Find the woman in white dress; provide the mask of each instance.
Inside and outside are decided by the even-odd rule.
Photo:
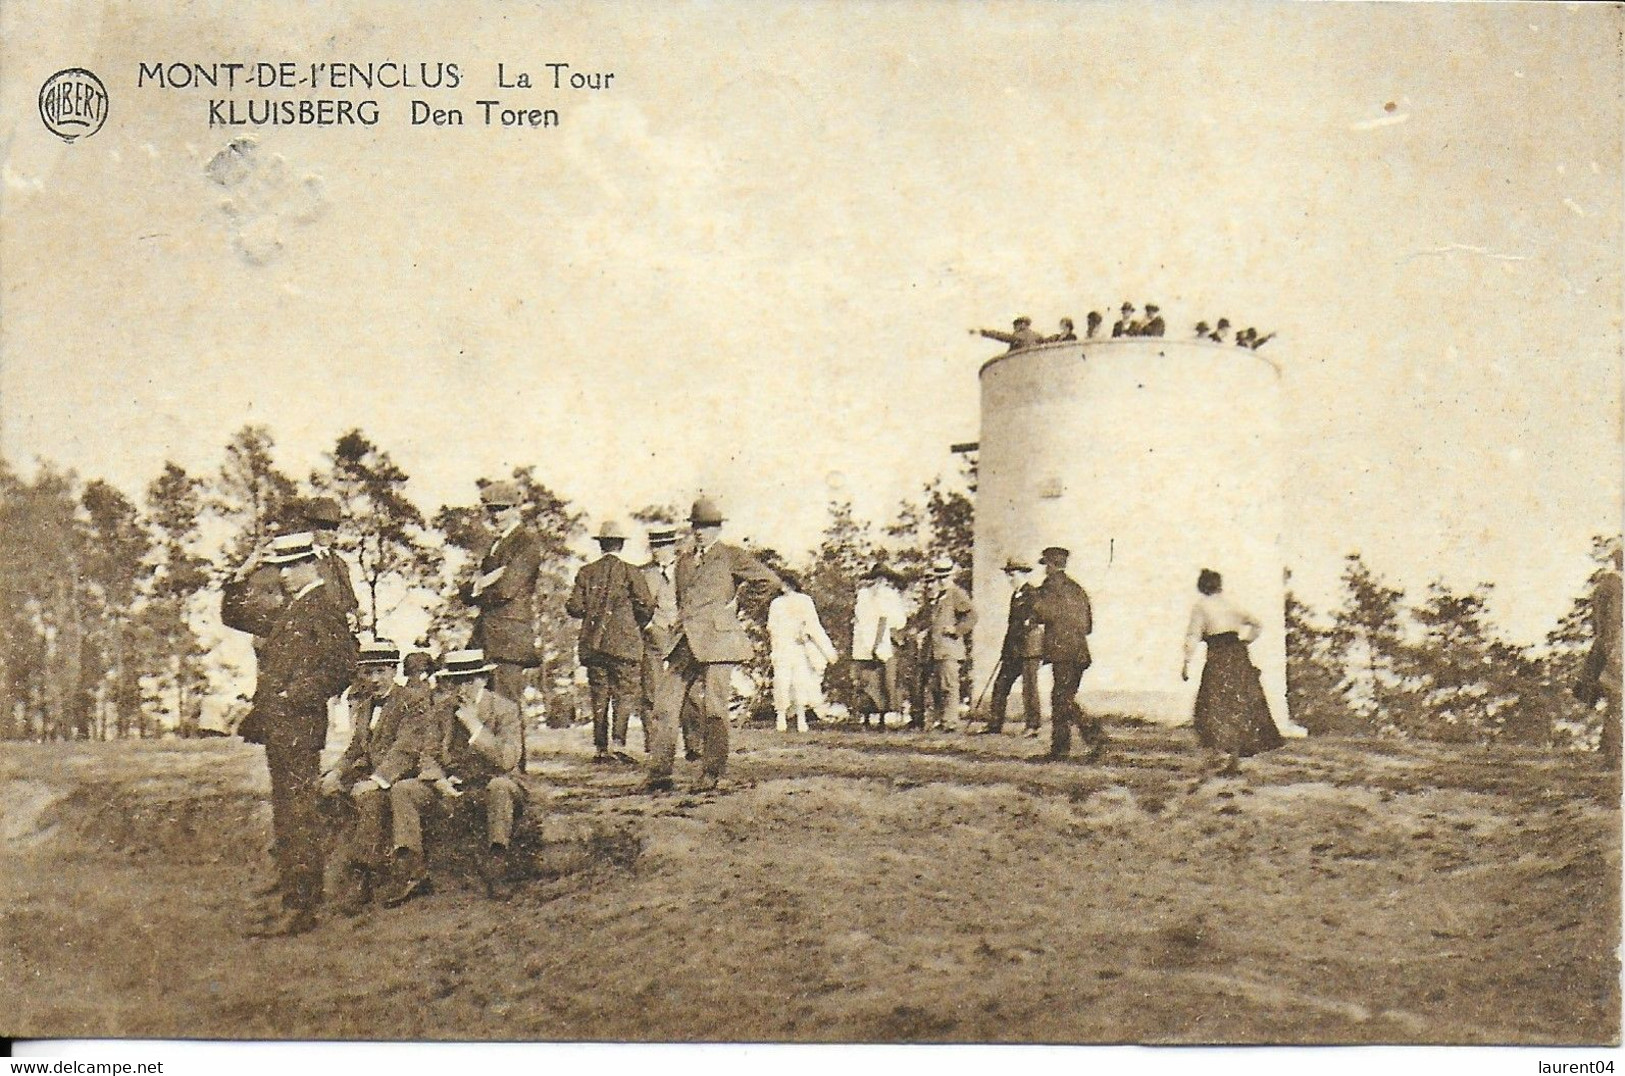
[[[1206,644],[1206,655],[1195,703],[1193,722],[1200,744],[1225,756],[1222,773],[1236,773],[1240,758],[1282,746],[1283,740],[1272,719],[1257,668],[1253,665],[1247,648],[1262,632],[1258,619],[1234,605],[1222,594],[1222,579],[1218,572],[1202,569],[1196,586],[1201,595],[1193,607],[1185,642],[1182,679],[1189,680],[1190,667],[1199,645]]]
[[[794,573],[783,572],[782,577],[788,589],[770,604],[768,614],[768,631],[773,672],[773,691],[778,731],[788,731],[792,714],[798,731],[808,731],[806,711],[820,711],[824,704],[822,685],[823,672],[836,657],[836,650],[821,624],[813,601],[802,589],[801,581]]]

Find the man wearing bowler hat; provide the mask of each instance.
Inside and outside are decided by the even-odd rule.
[[[480,498],[487,521],[495,537],[480,563],[478,576],[464,589],[463,599],[479,609],[470,646],[482,650],[486,660],[493,664],[492,689],[522,707],[527,672],[539,663],[535,640],[534,595],[542,555],[539,540],[523,520],[521,491],[510,481],[490,481],[481,488]],[[521,724],[521,773],[525,768],[523,748],[524,730]]]
[[[259,654],[255,695],[250,711],[238,731],[245,741],[264,745],[271,786],[273,839],[282,909],[249,933],[258,936],[294,935],[313,929],[322,895],[323,853],[317,812],[321,754],[327,735],[329,700],[344,690],[356,675],[357,646],[336,603],[321,593],[325,586],[310,533],[298,533],[274,538],[262,560],[279,571],[285,600]],[[244,610],[227,601],[221,610],[226,624],[238,630],[255,631],[253,618],[243,619]]]
[[[1098,719],[1084,714],[1076,699],[1082,675],[1092,662],[1087,637],[1092,631],[1092,614],[1087,592],[1065,571],[1070,555],[1067,549],[1052,545],[1044,550],[1040,559],[1046,570],[1045,578],[1035,594],[1032,608],[1034,620],[1043,626],[1042,660],[1052,666],[1052,745],[1047,757],[1057,759],[1069,756],[1071,728],[1076,725],[1090,749],[1089,758],[1094,762],[1104,751],[1107,741]]]
[[[725,769],[729,750],[729,706],[732,674],[737,666],[751,659],[754,647],[733,605],[740,585],[756,583],[771,589],[775,595],[786,590],[780,578],[744,549],[719,541],[724,515],[710,498],[702,497],[693,504],[690,521],[694,531],[694,546],[679,557],[676,568],[676,589],[679,618],[679,636],[666,659],[684,680],[684,699],[701,707],[703,741],[701,790],[715,789]]]
[[[595,763],[610,762],[610,710],[614,710],[613,737],[616,760],[633,762],[624,752],[630,717],[641,708],[643,643],[642,630],[654,614],[654,602],[643,574],[618,556],[625,543],[625,533],[614,521],[605,521],[596,537],[602,556],[580,568],[565,606],[567,614],[582,621],[577,645],[578,661],[587,670],[594,724]]]
[[[421,813],[438,799],[452,801],[469,794],[484,811],[485,849],[477,863],[489,897],[503,900],[511,893],[509,851],[516,815],[527,797],[519,775],[522,721],[518,705],[490,687],[496,667],[480,649],[470,649],[446,654],[436,679],[442,688],[434,703],[443,745],[438,757],[426,760],[416,777],[394,782],[389,791],[393,828],[395,887],[383,903],[393,908],[429,890],[423,854]]]
[[[342,521],[342,511],[338,500],[328,496],[317,496],[295,502],[295,513],[304,529],[311,534],[317,553],[317,560],[324,582],[324,592],[346,618],[353,633],[359,626],[359,602],[347,564],[331,546]]]

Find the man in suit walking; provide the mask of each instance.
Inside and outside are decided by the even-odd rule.
[[[641,708],[643,643],[642,630],[654,614],[654,602],[643,574],[619,557],[626,536],[617,523],[605,521],[597,537],[602,556],[579,569],[565,607],[569,616],[582,620],[577,647],[579,663],[587,669],[594,723],[595,764],[610,762],[610,710],[614,711],[613,736],[616,760],[633,762],[624,752],[630,716]]]
[[[310,534],[298,533],[274,539],[262,561],[278,569],[286,598],[260,651],[253,705],[238,731],[245,741],[264,745],[270,777],[273,831],[282,909],[250,932],[256,936],[294,935],[314,929],[322,893],[323,853],[317,811],[321,752],[326,741],[329,699],[343,691],[355,677],[357,646],[336,603],[320,592],[325,587]],[[221,604],[224,623],[238,630],[255,632],[256,612],[228,599]]]
[[[701,791],[715,789],[725,771],[729,746],[729,706],[732,675],[737,666],[750,660],[754,649],[733,604],[741,584],[760,584],[777,595],[786,589],[779,577],[744,549],[719,541],[724,517],[716,504],[704,496],[694,503],[690,521],[694,529],[694,547],[680,556],[675,570],[680,636],[667,660],[684,678],[684,700],[701,707],[703,738]]]
[[[1006,631],[1002,645],[999,665],[992,689],[991,709],[985,733],[1001,734],[1011,691],[1017,679],[1021,681],[1025,728],[1028,736],[1036,736],[1041,723],[1037,680],[1042,656],[1043,631],[1033,618],[1032,607],[1037,591],[1027,580],[1033,570],[1030,564],[1010,557],[1003,570],[1014,588],[1011,597]]]
[[[492,689],[522,707],[528,671],[539,663],[535,644],[534,593],[540,566],[540,542],[532,530],[524,523],[519,488],[510,481],[491,481],[480,490],[482,506],[495,537],[481,562],[477,578],[465,589],[464,599],[479,610],[470,646],[481,650],[493,667]],[[525,770],[524,731],[521,723],[521,772]]]
[[[949,558],[941,557],[932,566],[933,580],[925,658],[929,677],[926,688],[926,706],[931,715],[930,727],[936,729],[957,729],[960,722],[961,696],[961,669],[966,656],[965,640],[976,623],[976,614],[970,596],[952,580],[955,565]]]
[[[654,614],[644,626],[643,685],[643,709],[648,732],[646,745],[650,758],[646,789],[656,792],[671,791],[678,726],[682,731],[687,761],[699,761],[702,738],[698,710],[685,704],[683,676],[667,660],[680,636],[680,619],[676,593],[677,529],[661,525],[647,531],[652,560],[640,569],[653,600]]]
[[[351,884],[339,908],[346,915],[358,914],[372,898],[385,851],[388,790],[397,782],[414,775],[440,754],[440,727],[434,713],[428,684],[409,680],[405,685],[394,682],[402,654],[392,642],[380,640],[362,645],[357,682],[351,688],[350,708],[354,725],[351,741],[338,761],[322,776],[321,791],[325,797],[347,796],[355,809],[355,820],[346,842],[345,867]]]
[[[489,897],[502,900],[511,894],[509,850],[517,812],[527,797],[519,772],[522,721],[518,705],[492,688],[492,675],[498,668],[477,648],[446,654],[437,679],[449,689],[438,695],[435,706],[442,740],[439,756],[426,761],[416,777],[395,782],[389,790],[392,815],[396,885],[384,903],[392,908],[428,891],[429,885],[423,854],[421,815],[436,799],[455,800],[469,794],[483,810],[486,848],[477,863]]]
[[[1070,556],[1068,549],[1051,546],[1042,551],[1041,562],[1046,568],[1046,576],[1033,598],[1033,617],[1043,628],[1042,660],[1052,666],[1052,743],[1048,758],[1059,759],[1069,756],[1071,729],[1075,723],[1089,749],[1089,761],[1097,760],[1104,752],[1107,740],[1097,718],[1085,715],[1076,699],[1082,675],[1092,662],[1087,637],[1092,631],[1092,614],[1087,592],[1064,571]]]

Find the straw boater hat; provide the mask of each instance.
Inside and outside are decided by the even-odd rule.
[[[627,536],[619,523],[612,520],[606,520],[600,527],[599,533],[595,536],[595,540],[602,542],[607,540],[612,541],[624,541]]]
[[[481,490],[480,497],[482,504],[487,507],[511,507],[519,504],[521,500],[517,486],[511,482],[498,480],[487,483]]]
[[[265,564],[278,566],[285,565],[315,557],[316,553],[312,535],[308,532],[298,532],[273,538],[263,560]]]
[[[949,557],[938,557],[931,566],[931,575],[936,578],[945,578],[951,576],[956,568],[953,562]]]
[[[398,664],[402,655],[396,644],[389,640],[372,640],[361,644],[358,660],[359,666],[392,666]]]
[[[449,652],[443,656],[438,674],[439,679],[457,679],[487,674],[495,669],[495,665],[487,662],[483,649],[476,648]]]
[[[678,541],[678,533],[676,527],[663,526],[650,528],[647,533],[647,539],[650,547],[657,547],[675,545]]]
[[[1033,570],[1033,566],[1018,558],[1010,557],[1007,561],[1002,570],[1006,572],[1029,572]]]
[[[693,503],[690,519],[691,524],[697,526],[720,526],[724,521],[723,515],[718,505],[711,499],[707,497],[701,497]]]

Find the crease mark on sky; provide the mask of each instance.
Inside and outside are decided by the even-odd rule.
[[[1433,249],[1413,251],[1400,261],[1406,261],[1422,256],[1443,255],[1456,252],[1469,253],[1492,259],[1511,262],[1529,260],[1528,255],[1498,253],[1482,247],[1458,243],[1452,243]]]

